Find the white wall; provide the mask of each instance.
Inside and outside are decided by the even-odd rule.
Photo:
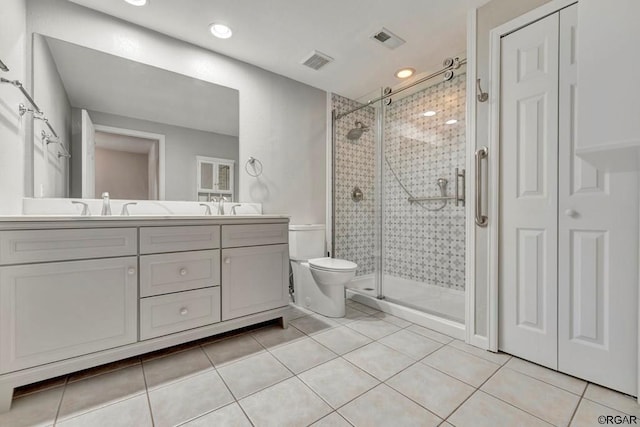
[[[34,66],[32,95],[58,135],[60,140],[69,151],[71,139],[71,106],[51,52],[45,40],[38,36],[33,42],[33,62]],[[68,197],[69,160],[56,155],[62,150],[58,144],[46,145],[41,136],[42,129],[50,135],[51,131],[42,120],[34,120],[33,149],[34,182],[33,193],[34,197]]]
[[[21,212],[22,198],[24,194],[25,170],[25,131],[28,118],[21,120],[18,114],[18,104],[25,102],[18,89],[8,84],[0,84],[0,214],[16,214]],[[26,0],[3,0],[0,12],[0,59],[11,69],[7,73],[0,71],[0,76],[12,80],[20,80],[24,82],[26,74],[25,70],[26,22],[25,24]]]
[[[240,90],[240,168],[239,197],[241,201],[263,202],[264,213],[285,213],[291,215],[293,223],[323,223],[325,219],[325,188],[326,94],[322,91],[253,66],[133,25],[62,0],[36,0],[28,2],[28,30],[109,53]],[[244,171],[244,163],[251,155],[257,158],[264,164],[264,172],[259,179],[249,177]]]
[[[578,26],[580,33],[580,41],[578,45],[578,55],[580,63],[578,74],[578,84],[580,91],[578,101],[578,155],[583,150],[592,151],[593,155],[585,158],[604,167],[614,169],[639,169],[635,153],[640,153],[640,85],[637,80],[640,73],[640,57],[638,51],[640,40],[640,26],[637,21],[640,16],[640,2],[636,0],[580,0],[578,11]]]
[[[490,44],[489,34],[492,29],[513,19],[548,2],[549,0],[493,0],[477,9],[476,32],[476,68],[477,78],[481,79],[483,89],[487,91],[490,86],[490,64],[489,60]],[[487,257],[489,247],[487,228],[474,227],[476,240],[475,263],[476,268],[475,275],[475,311],[476,315],[475,322],[476,329],[474,333],[481,336],[486,336],[488,328],[488,269],[489,261]],[[477,103],[476,120],[476,132],[475,149],[484,146],[488,146],[489,128],[489,113],[490,103],[494,100],[490,92],[489,102]],[[467,176],[471,177],[475,176],[475,170],[469,170]],[[485,199],[498,196],[496,195],[488,195]],[[488,212],[491,222],[492,212]],[[487,189],[491,183],[487,183]]]
[[[88,111],[94,125],[102,125],[142,131],[165,135],[165,200],[192,201],[197,200],[196,181],[196,159],[197,155],[235,160],[235,179],[237,184],[239,174],[238,159],[238,138],[231,136],[201,131],[119,116],[100,112]],[[233,198],[237,200],[237,191]],[[82,185],[78,182],[78,188]]]

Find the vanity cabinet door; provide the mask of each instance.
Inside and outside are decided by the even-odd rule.
[[[267,310],[286,306],[289,301],[288,285],[289,269],[289,253],[287,244],[272,245],[227,249],[222,249],[222,321],[227,320]]]
[[[0,374],[136,342],[137,336],[137,257],[119,258],[0,267],[0,363]]]

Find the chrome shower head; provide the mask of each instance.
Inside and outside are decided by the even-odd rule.
[[[363,123],[359,121],[355,121],[355,128],[351,129],[347,134],[346,136],[348,140],[353,141],[357,140],[361,137],[363,133],[369,131],[369,127],[363,125]]]

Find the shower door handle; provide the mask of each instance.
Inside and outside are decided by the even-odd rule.
[[[488,225],[488,217],[482,214],[482,187],[481,183],[482,179],[482,160],[488,157],[488,147],[483,146],[475,152],[476,169],[475,190],[475,221],[478,226],[485,227]]]

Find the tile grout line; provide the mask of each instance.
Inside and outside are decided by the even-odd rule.
[[[307,426],[308,427],[312,426],[313,424],[318,422],[330,416],[330,415],[335,413],[335,414],[346,422],[347,422],[348,425],[353,426],[354,426],[352,423],[347,420],[339,413],[334,409],[333,411],[319,419],[320,420],[317,420]]]
[[[440,419],[444,421],[444,419],[430,409],[426,407],[422,404],[416,401],[399,390],[398,390],[386,382],[397,376],[403,372],[421,362],[418,360],[403,369],[381,382],[383,384],[419,406],[435,416]]]
[[[55,426],[58,422],[58,418],[61,410],[62,403],[66,390],[69,380],[69,375],[67,375],[64,383],[62,386],[63,388],[59,402],[57,407],[53,425]]]
[[[288,380],[292,378],[295,378],[306,387],[318,398],[328,406],[332,411],[331,411],[318,419],[314,420],[310,425],[320,420],[335,411],[331,404],[324,399],[311,387],[301,378],[287,366],[276,357],[269,349],[265,348],[268,353],[288,370],[293,376],[282,380],[277,383],[270,386],[264,388],[256,392],[262,391]],[[306,336],[308,338],[312,339],[312,341],[318,344],[326,349],[336,356],[336,357],[309,368],[300,372],[300,374],[308,371],[314,368],[330,362],[340,357],[339,355],[313,339],[312,337],[307,334],[303,332]],[[284,346],[289,345],[295,343],[291,343]]]
[[[502,367],[501,365],[496,371],[495,371],[477,387],[474,386],[474,391],[465,399],[446,417],[443,422],[448,422],[447,420],[459,409],[473,396],[478,392],[485,392],[479,389],[485,384],[499,372]]]
[[[255,425],[243,408],[239,401],[233,393],[224,378],[219,372],[217,368],[211,359],[208,354],[200,344],[201,349],[211,364],[215,373],[216,373],[233,399],[233,402],[229,403],[211,411],[201,415],[195,419],[196,419],[235,403],[236,403],[251,425],[255,427]],[[255,340],[251,334],[248,332],[246,333]],[[256,340],[261,347],[263,345]],[[237,335],[239,336],[244,335],[244,333]]]
[[[508,366],[507,367],[505,362],[503,366],[508,369],[544,383],[577,396],[584,394],[584,390],[579,394],[544,380],[545,379],[538,378],[528,373],[526,373]],[[532,364],[537,367],[547,369],[552,372],[561,375],[584,382],[585,384],[585,389],[590,383],[590,382],[564,373],[559,371],[556,371],[551,369],[520,358],[513,355],[509,361],[514,360],[520,360]]]
[[[578,401],[576,406],[569,420],[568,426],[572,425],[573,419],[574,419],[580,405],[584,399],[584,396],[589,385],[589,383],[587,383],[584,388],[579,400]]]
[[[155,422],[153,412],[151,405],[149,391],[144,364],[141,358],[140,357],[140,362],[143,376],[143,380],[145,384],[145,393],[147,400],[147,402],[151,419],[152,426],[155,426]]]
[[[479,387],[477,391],[482,392],[506,404],[519,410],[548,424],[552,425],[552,422],[546,420],[537,415],[534,414],[523,408],[519,407],[512,403],[505,400],[500,397],[493,394],[488,391],[482,390]],[[512,369],[505,366],[503,366],[495,372],[491,377],[480,386],[481,388],[487,381],[488,383],[489,379],[495,375],[501,370],[505,368],[513,371]],[[553,387],[563,390],[559,388],[554,386]],[[520,373],[515,371],[513,372]]]
[[[620,412],[627,415],[632,416],[634,415],[619,409],[617,409],[603,402],[596,401],[588,397],[583,397],[583,399],[589,401],[589,402],[598,404],[607,408],[614,411]],[[609,391],[613,391],[615,393],[621,394],[624,396],[631,396],[599,385],[594,383],[589,382],[587,386],[588,388],[588,385],[594,385],[600,387],[604,387],[605,389]],[[585,395],[586,393],[586,387],[585,389]]]
[[[378,386],[383,383],[383,382],[363,369],[358,367],[357,366],[341,356],[338,357],[360,370],[378,382],[376,385],[358,394],[346,402],[335,408],[327,401],[321,396],[317,395],[328,405],[333,409],[333,412],[339,412],[337,411],[355,400]],[[301,378],[299,378],[301,382],[311,389],[317,394],[313,388],[309,385]],[[341,416],[343,415],[337,413]]]
[[[474,357],[487,362],[493,363],[501,367],[505,366],[514,356],[503,353],[493,353],[486,350],[483,350],[489,353],[494,354],[504,354],[508,356],[506,360],[500,363],[489,360],[473,353],[454,346],[451,344],[457,341],[459,341],[465,344],[464,341],[455,339],[454,340],[444,345],[464,353],[468,355],[474,356]],[[481,350],[483,349],[477,348]],[[473,347],[476,348],[478,347]]]

